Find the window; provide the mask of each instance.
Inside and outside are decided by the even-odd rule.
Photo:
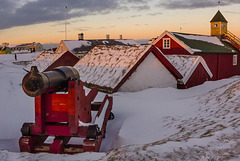
[[[170,38],[164,38],[163,41],[163,49],[170,49]]]
[[[218,24],[213,24],[213,27],[216,28],[218,27]]]
[[[233,55],[233,66],[237,65],[237,55]]]

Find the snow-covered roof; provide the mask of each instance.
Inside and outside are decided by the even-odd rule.
[[[178,33],[174,33],[172,34],[177,35],[187,39],[196,40],[204,41],[210,43],[221,46],[225,46],[224,45],[218,38],[214,36],[198,35],[193,35],[187,34],[189,35],[185,34]]]
[[[115,39],[115,41],[120,42],[126,45],[138,45],[138,44],[135,40],[131,39]]]
[[[19,47],[24,47],[37,46],[39,43],[34,42],[32,43],[18,44],[11,44],[6,47],[12,48]]]
[[[172,32],[168,32],[179,40],[191,50],[194,52],[213,53],[233,53],[238,52],[231,44],[225,41],[222,41],[215,36],[209,36],[203,35],[191,34]]]
[[[20,44],[12,44],[7,46],[10,48],[13,48],[18,46]]]
[[[118,90],[118,89],[144,59],[147,54],[153,53],[156,57],[167,69],[177,80],[181,80],[185,85],[199,64],[203,64],[202,65],[210,77],[213,76],[207,65],[205,61],[201,56],[185,55],[165,55],[157,48],[151,45],[129,46],[118,46],[120,45],[112,46],[105,46],[101,45],[95,47],[90,51],[81,59],[78,62],[74,67],[77,69],[80,75],[80,79],[84,82],[86,87],[97,87],[99,90],[112,93]]]
[[[74,66],[78,71],[80,75],[80,79],[87,85],[95,85],[100,88],[105,89],[105,91],[111,92],[120,82],[127,74],[130,70],[146,52],[151,46],[147,45],[131,46],[123,46],[119,45],[113,46],[105,46],[101,45],[95,47],[90,51]]]
[[[49,51],[44,51],[29,64],[27,65],[25,69],[30,72],[31,66],[37,66],[37,67],[39,71],[39,72],[43,72],[45,70],[54,62],[64,54],[66,52],[58,52],[54,53]]]
[[[224,40],[220,40],[215,36],[211,36],[194,34],[180,33],[174,32],[170,32],[166,30],[161,35],[157,37],[158,38],[151,43],[151,44],[156,45],[161,39],[167,35],[168,36],[174,41],[191,54],[198,53],[221,53],[225,54],[230,53],[239,53],[236,49],[236,48],[232,46],[230,42]]]
[[[94,47],[98,45],[110,45],[108,46],[117,45],[137,45],[139,44],[135,41],[131,39],[110,39],[108,40],[64,40],[62,41],[68,49],[71,52],[75,54],[86,53],[92,49]]]
[[[75,48],[81,48],[83,46],[91,46],[92,43],[89,41],[79,40],[81,41],[75,40],[65,40],[63,41],[66,46],[69,50],[70,51],[72,52]]]
[[[185,55],[165,55],[169,61],[180,73],[183,76],[182,80],[184,84],[186,83],[191,76],[192,74],[200,63],[201,63],[206,71],[209,75],[211,77],[213,76],[205,61],[201,56]]]

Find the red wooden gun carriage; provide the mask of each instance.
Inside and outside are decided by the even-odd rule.
[[[112,97],[106,95],[102,102],[98,102],[92,103],[98,93],[97,89],[93,89],[86,95],[82,83],[79,78],[79,74],[75,68],[65,66],[56,68],[51,71],[40,73],[36,67],[32,67],[30,72],[23,78],[22,87],[26,94],[32,97],[35,97],[35,123],[24,123],[21,129],[22,136],[19,140],[20,151],[33,153],[44,152],[56,153],[63,154],[63,153],[72,154],[89,151],[98,152],[103,138],[105,136],[107,121],[114,118],[114,116],[111,112],[113,101]],[[72,137],[77,138],[83,138],[82,141],[76,144],[70,144],[69,141]],[[52,143],[48,143],[44,140],[53,135],[54,139]]]

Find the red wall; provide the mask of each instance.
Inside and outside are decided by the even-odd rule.
[[[74,66],[79,60],[80,59],[69,52],[68,51],[65,53],[58,59],[45,70],[46,71],[52,70],[54,68],[61,66]]]
[[[213,75],[213,77],[209,80],[217,80],[225,78],[228,78],[232,76],[239,75],[240,75],[240,55],[238,55],[238,64],[235,66],[233,66],[233,55],[235,54],[219,54],[207,53],[209,54],[204,53],[198,54],[200,53],[196,53],[195,55],[199,55],[203,57],[207,64]]]
[[[185,55],[190,55],[190,53],[181,46],[167,35],[165,35],[160,41],[155,44],[155,46],[159,48],[165,55],[174,55],[178,54]],[[163,49],[163,38],[168,38],[172,39],[170,41],[170,49]]]
[[[197,54],[195,55],[199,55],[203,57],[203,58],[206,62],[211,72],[212,72],[213,76],[210,80],[217,80],[218,74],[217,75],[218,71],[218,67],[217,69],[218,63],[218,54]]]
[[[237,65],[233,66],[233,55],[235,54],[219,54],[219,65],[218,70],[219,68],[218,73],[218,79],[228,78],[229,77],[237,75],[240,75],[240,58],[239,60],[240,54],[238,54],[238,60]]]
[[[238,62],[236,66],[233,66],[233,55],[235,54],[210,53],[194,53],[194,55],[199,55],[203,57],[207,64],[213,75],[213,77],[209,80],[216,80],[232,77],[230,76],[240,75],[240,53],[238,56]],[[176,42],[172,39],[171,38],[170,46],[172,48],[168,49],[163,49],[163,38],[170,38],[168,35],[165,35],[160,41],[155,44],[155,46],[159,48],[165,55],[191,55],[191,54]]]
[[[203,64],[199,64],[198,66],[192,74],[191,76],[185,85],[181,86],[182,85],[178,85],[178,89],[183,89],[188,88],[202,84],[206,81],[210,79],[210,77],[202,65]]]

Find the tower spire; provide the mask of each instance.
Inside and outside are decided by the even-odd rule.
[[[218,1],[218,11],[220,6],[220,1]]]

